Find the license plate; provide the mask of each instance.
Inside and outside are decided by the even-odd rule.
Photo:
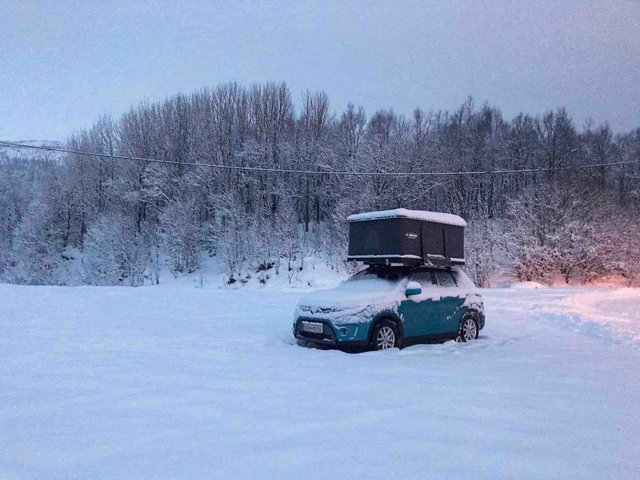
[[[322,334],[323,332],[323,324],[314,322],[303,321],[302,324],[302,330],[306,332]]]

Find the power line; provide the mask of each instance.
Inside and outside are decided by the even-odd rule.
[[[233,166],[213,163],[193,162],[182,162],[152,158],[90,152],[51,146],[39,146],[0,140],[0,146],[32,149],[94,157],[108,158],[116,160],[123,160],[175,165],[196,166],[241,171],[249,171],[271,173],[283,173],[313,175],[363,176],[385,176],[396,177],[429,176],[441,177],[448,176],[492,175],[513,174],[524,174],[555,171],[565,171],[575,169],[601,168],[606,167],[640,163],[640,159],[614,162],[582,165],[548,168],[535,168],[498,170],[468,171],[413,172],[365,172],[322,170],[306,170],[279,168],[242,166]]]

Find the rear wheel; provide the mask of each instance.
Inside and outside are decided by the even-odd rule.
[[[395,348],[399,346],[399,337],[397,329],[393,322],[387,320],[378,322],[374,330],[371,343],[374,350],[382,350],[391,348]]]
[[[461,342],[465,342],[477,339],[479,334],[478,323],[474,315],[467,314],[469,315],[464,315],[460,322],[458,334],[456,341]]]

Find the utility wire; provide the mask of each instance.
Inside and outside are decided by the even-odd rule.
[[[315,175],[362,176],[381,176],[398,177],[427,176],[441,177],[447,176],[495,175],[557,171],[563,171],[575,169],[581,169],[598,168],[630,164],[640,164],[640,159],[614,162],[582,165],[548,168],[541,167],[537,168],[494,170],[470,171],[409,172],[365,172],[322,170],[305,170],[278,168],[242,166],[233,166],[213,163],[193,162],[183,162],[142,157],[97,153],[50,146],[38,146],[15,142],[4,141],[0,140],[0,146],[33,149],[72,154],[84,156],[107,158],[118,160],[124,160],[176,165],[197,166],[240,171],[249,171],[273,173],[283,173]]]

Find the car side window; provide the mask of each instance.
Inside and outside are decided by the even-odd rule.
[[[435,280],[432,274],[432,272],[428,271],[419,271],[413,273],[410,278],[411,281],[415,281],[421,284],[423,288],[429,288],[435,286]]]
[[[442,287],[456,287],[457,285],[455,280],[450,271],[436,271],[434,273],[436,280],[437,284]]]

